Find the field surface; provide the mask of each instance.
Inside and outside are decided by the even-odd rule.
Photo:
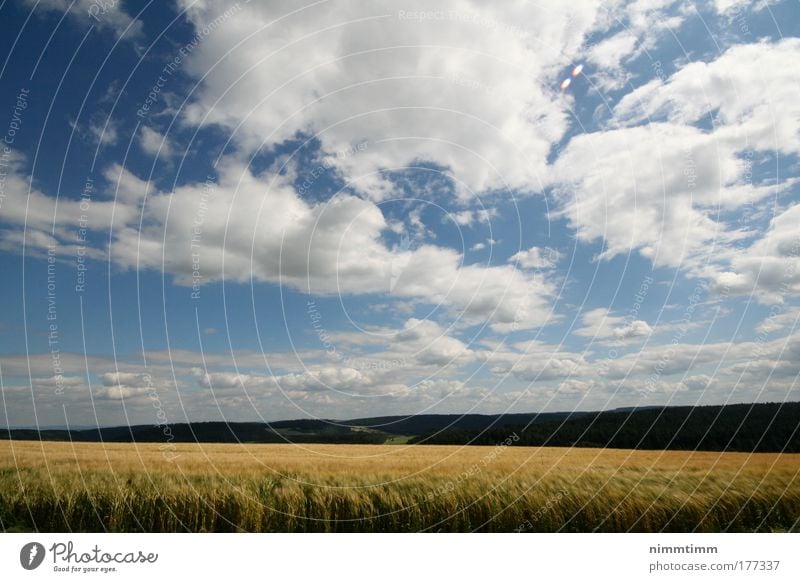
[[[0,446],[0,528],[9,531],[220,532],[347,531],[378,532],[435,531],[580,531],[800,531],[800,454],[629,451],[607,449],[374,445],[207,445],[109,444],[15,441],[1,441]]]

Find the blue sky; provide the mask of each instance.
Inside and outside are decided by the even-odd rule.
[[[338,419],[387,414],[607,409],[619,406],[798,400],[800,229],[798,64],[800,60],[800,7],[796,2],[690,1],[584,2],[549,8],[526,3],[491,7],[465,0],[403,5],[392,2],[171,2],[167,3],[28,0],[0,4],[0,84],[0,269],[0,366],[4,415],[0,425],[82,425],[318,417]]]

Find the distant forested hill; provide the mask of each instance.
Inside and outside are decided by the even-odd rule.
[[[503,415],[437,415],[391,416],[338,421],[319,419],[304,419],[265,423],[198,422],[166,425],[143,425],[72,430],[58,429],[39,430],[26,428],[0,429],[0,439],[101,442],[315,443],[370,444],[395,443],[493,445],[506,441],[513,434],[517,439],[509,443],[518,446],[566,446],[647,449],[758,451],[800,452],[800,403],[767,403],[693,407],[655,407],[596,412],[507,414]]]
[[[492,445],[505,441],[513,433],[519,438],[510,443],[515,446],[553,446],[600,447],[630,449],[732,451],[759,452],[800,452],[800,402],[690,407],[664,407],[591,413],[561,421],[548,421],[526,425],[481,431],[445,430],[414,438],[409,442],[425,444],[453,444]]]
[[[406,442],[409,438],[435,431],[451,429],[473,431],[543,421],[561,420],[570,417],[570,413],[526,413],[501,415],[429,415],[391,416],[338,421],[322,419],[303,419],[261,423],[194,422],[165,425],[142,425],[70,430],[49,428],[41,430],[26,428],[0,429],[0,439],[94,442],[216,442],[279,443],[283,442],[318,443],[378,444],[388,442]],[[571,413],[578,416],[587,413]]]

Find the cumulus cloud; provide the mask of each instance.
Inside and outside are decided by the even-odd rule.
[[[97,232],[108,232],[114,224],[109,250],[112,260],[124,268],[157,269],[173,274],[178,285],[197,286],[224,279],[242,282],[252,280],[276,283],[314,294],[347,294],[384,293],[394,297],[418,299],[442,307],[466,324],[489,323],[497,329],[538,327],[548,322],[553,285],[541,278],[534,279],[510,266],[463,265],[463,256],[450,248],[424,244],[416,248],[387,245],[383,236],[391,229],[379,206],[373,202],[343,193],[324,203],[310,203],[300,198],[288,177],[275,174],[254,175],[249,168],[228,157],[219,163],[219,180],[187,184],[163,193],[116,164],[104,172],[114,191],[100,195],[85,209],[77,199],[48,197],[34,188],[25,199],[28,188],[17,159],[6,186],[17,195],[6,200],[0,220],[15,227],[2,232],[5,248],[17,248],[21,225],[27,225],[28,245],[44,249],[55,243],[60,254],[68,254],[78,226]],[[103,250],[91,248],[92,257],[103,257]],[[56,237],[49,234],[54,224]]]
[[[736,236],[716,219],[714,209],[726,196],[725,185],[737,182],[743,170],[732,149],[722,150],[715,138],[689,125],[653,124],[581,135],[572,140],[554,165],[553,173],[563,205],[556,215],[565,217],[582,241],[604,240],[605,249],[599,258],[608,258],[635,251],[661,266],[693,265],[713,248],[713,243],[724,244]]]
[[[147,191],[146,184],[116,164],[106,171],[106,178],[118,182],[118,192],[121,198],[130,204],[115,204],[113,200],[100,198],[94,199],[98,186],[93,182],[85,184],[83,188],[92,199],[91,205],[80,202],[81,190],[62,194],[58,199],[42,192],[25,172],[25,158],[15,150],[11,150],[4,188],[9,195],[3,201],[0,221],[11,228],[0,230],[0,249],[18,251],[23,240],[21,227],[25,225],[25,242],[31,251],[44,250],[52,246],[57,254],[75,256],[77,248],[76,237],[79,226],[93,231],[106,232],[113,226],[120,226],[135,221],[137,214],[137,204]],[[84,250],[90,258],[102,258],[103,252],[88,245]]]
[[[498,212],[496,208],[481,208],[474,210],[464,210],[450,213],[447,215],[449,219],[459,226],[472,226],[476,224],[486,224],[491,222],[491,219],[497,216]]]
[[[791,178],[781,183],[752,181],[751,167],[755,152],[800,153],[800,113],[794,93],[793,70],[800,54],[800,41],[793,39],[733,46],[711,63],[693,62],[682,67],[668,79],[655,79],[625,96],[614,109],[616,125],[604,131],[581,135],[570,141],[554,165],[551,176],[562,203],[555,215],[565,217],[582,241],[603,240],[602,259],[636,251],[659,266],[679,266],[693,276],[710,280],[715,289],[733,293],[762,292],[773,299],[780,281],[794,293],[797,282],[789,223],[796,218],[794,206],[783,209],[762,238],[722,218],[720,212],[730,212],[784,193],[797,182]],[[715,118],[711,131],[696,125],[712,112]]]
[[[655,118],[666,118],[673,123],[688,124],[696,122],[714,112],[714,139],[725,150],[743,151],[749,149],[795,154],[800,153],[800,106],[796,97],[796,64],[800,54],[800,38],[786,38],[779,41],[736,45],[728,49],[718,58],[710,62],[692,62],[682,67],[667,80],[655,79],[625,96],[614,110],[615,115],[621,122],[634,123]]]
[[[73,19],[85,26],[93,26],[103,30],[111,30],[116,36],[131,40],[143,37],[143,25],[141,21],[134,19],[123,10],[121,1],[75,0],[25,0],[25,3],[39,11],[46,13],[53,12],[62,14],[66,13]]]
[[[619,67],[622,60],[632,54],[637,42],[636,36],[627,31],[625,31],[602,41],[597,44],[592,46],[589,53],[589,60],[593,63],[600,67],[610,69],[615,69]]]
[[[143,373],[119,372],[107,372],[100,375],[102,384],[104,388],[96,391],[95,396],[115,400],[119,400],[146,397],[150,391],[156,392],[150,375]]]
[[[139,140],[139,144],[142,150],[149,155],[156,156],[162,159],[170,159],[175,153],[169,139],[159,132],[147,126],[143,126],[140,131]]]
[[[626,317],[612,315],[610,309],[604,308],[597,308],[582,313],[581,318],[583,325],[574,332],[577,336],[599,339],[630,340],[649,336],[653,331],[649,324],[642,320],[632,320]]]
[[[221,163],[219,183],[191,184],[176,188],[173,193],[152,195],[144,209],[145,219],[141,231],[136,222],[117,229],[111,245],[111,257],[124,267],[164,269],[175,274],[178,284],[193,285],[224,279],[243,281],[252,279],[286,285],[314,294],[384,293],[443,305],[450,313],[469,324],[489,322],[497,329],[537,327],[547,322],[552,285],[540,278],[535,280],[510,266],[462,265],[462,256],[452,249],[425,244],[415,248],[389,247],[382,238],[389,225],[377,204],[345,193],[324,203],[312,204],[301,199],[285,177],[274,175],[254,176],[249,169],[229,159]]]
[[[295,137],[299,133],[316,135],[325,156],[358,190],[377,200],[390,196],[394,189],[379,172],[404,167],[421,160],[440,166],[455,178],[462,199],[470,199],[477,193],[505,188],[538,191],[551,145],[562,137],[568,126],[568,104],[555,88],[557,69],[570,63],[582,46],[584,35],[597,24],[601,3],[593,1],[546,6],[523,4],[497,6],[466,0],[441,0],[425,6],[425,12],[440,16],[427,18],[387,0],[379,2],[346,1],[300,9],[287,2],[253,3],[243,6],[240,14],[226,22],[190,56],[188,70],[202,80],[195,99],[185,111],[187,124],[216,124],[235,130],[234,140],[247,151]],[[198,31],[224,11],[224,5],[184,1],[182,6]],[[336,155],[353,150],[361,142],[369,145],[357,155]]]
[[[654,49],[660,39],[670,31],[676,31],[686,19],[687,5],[679,0],[640,0],[631,2],[611,3],[607,8],[606,18],[610,21],[608,28],[621,30],[602,38],[587,48],[586,60],[596,68],[591,75],[593,87],[607,91],[621,89],[634,75],[626,69],[625,64]]]
[[[291,418],[308,415],[345,418],[367,415],[434,410],[442,412],[532,410],[573,403],[576,394],[587,407],[607,408],[612,397],[617,405],[657,403],[683,395],[695,401],[715,402],[732,397],[743,401],[796,397],[797,389],[792,380],[800,373],[800,333],[748,342],[682,343],[655,345],[613,357],[575,351],[537,340],[496,344],[486,350],[453,338],[448,330],[429,321],[409,320],[402,328],[387,334],[368,355],[376,361],[404,361],[402,367],[356,367],[349,362],[333,364],[318,359],[298,362],[281,372],[269,373],[254,354],[177,354],[173,362],[157,357],[148,369],[130,362],[114,362],[113,358],[89,358],[89,366],[100,382],[93,381],[92,393],[81,374],[67,371],[84,366],[83,355],[64,355],[64,377],[59,379],[46,375],[53,362],[50,354],[30,355],[30,365],[40,374],[29,382],[15,380],[19,376],[26,378],[26,356],[1,356],[5,380],[2,390],[8,410],[18,425],[33,423],[32,401],[35,397],[37,412],[50,423],[64,423],[63,406],[68,406],[69,423],[92,424],[96,413],[102,424],[155,421],[156,412],[171,421],[219,418]],[[481,379],[467,371],[476,365],[486,366],[492,379]],[[231,359],[254,367],[248,370],[231,371]],[[208,369],[195,367],[206,358]],[[289,363],[289,354],[274,354]],[[55,390],[59,385],[67,387],[60,394]]]
[[[732,17],[740,16],[742,12],[748,9],[752,9],[758,11],[772,4],[776,3],[776,0],[714,0],[713,4],[716,11],[721,14],[726,14]]]
[[[542,248],[534,246],[527,250],[520,251],[509,258],[509,262],[517,264],[521,267],[527,269],[553,269],[562,256],[557,250],[548,247]]]
[[[456,363],[463,364],[473,360],[472,351],[465,343],[449,335],[447,330],[432,320],[421,320],[413,318],[407,321],[403,330],[394,335],[393,347],[401,353],[404,361],[412,357],[416,364],[437,366],[440,370]]]
[[[709,276],[717,290],[737,294],[756,292],[767,301],[781,303],[800,292],[800,234],[797,227],[800,216],[800,204],[795,204],[773,218],[767,231],[751,245],[743,249],[736,249],[728,253],[729,268],[720,267],[715,269],[709,269]]]
[[[793,307],[785,310],[771,310],[767,317],[756,327],[756,331],[760,334],[769,334],[788,329],[790,332],[794,332],[797,328],[800,321],[800,309]]]

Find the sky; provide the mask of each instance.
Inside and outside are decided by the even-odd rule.
[[[796,1],[672,0],[486,3],[475,0],[262,2],[192,1],[11,0],[0,3],[0,388],[4,426],[99,426],[219,420],[342,419],[388,415],[596,410],[632,406],[713,404],[800,400],[800,182],[800,5]]]

